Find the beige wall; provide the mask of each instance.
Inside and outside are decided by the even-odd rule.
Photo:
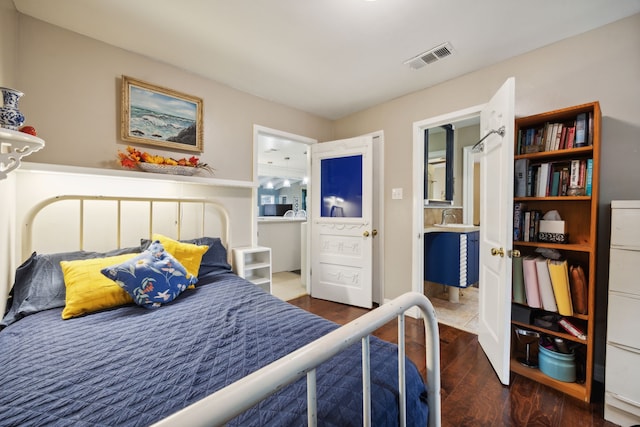
[[[640,122],[640,14],[627,19],[546,47],[424,90],[407,95],[339,120],[335,121],[335,137],[340,138],[367,133],[381,129],[385,134],[385,285],[385,298],[392,298],[411,289],[412,201],[412,170],[405,165],[412,163],[412,123],[487,102],[492,95],[509,76],[516,76],[516,116],[522,116],[596,100],[600,101],[603,113],[602,194],[603,216],[607,214],[605,208],[613,197],[640,198],[640,186],[630,184],[640,182],[639,153],[637,138]],[[391,200],[391,188],[403,188],[405,196],[402,200]],[[614,187],[613,182],[620,174],[621,169],[625,171],[623,182]]]
[[[13,87],[15,80],[17,56],[16,45],[18,27],[17,24],[17,14],[11,0],[0,0],[0,86],[7,87]]]
[[[36,127],[41,137],[46,140],[47,148],[29,157],[30,162],[62,164],[92,167],[118,167],[115,161],[117,151],[127,146],[119,139],[120,77],[125,75],[203,98],[204,105],[204,152],[200,159],[216,168],[217,179],[252,180],[253,169],[253,125],[256,124],[320,140],[332,139],[332,123],[327,120],[250,95],[163,63],[100,42],[23,15],[19,15],[18,62],[19,72],[15,85],[26,94],[19,103],[28,123]],[[142,147],[156,153],[164,152],[154,147]]]

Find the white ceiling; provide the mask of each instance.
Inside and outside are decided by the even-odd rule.
[[[640,12],[640,0],[376,0],[14,0],[15,8],[22,13],[125,49],[174,65],[248,93],[330,119],[336,119],[417,90],[422,89]],[[445,42],[452,46],[454,54],[416,71],[403,62]]]

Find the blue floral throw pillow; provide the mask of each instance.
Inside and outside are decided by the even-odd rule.
[[[136,304],[149,308],[158,308],[163,304],[173,300],[189,286],[197,282],[197,277],[191,276],[188,280],[186,269],[171,254],[166,251],[159,241],[154,241],[149,248],[137,256],[123,263],[102,269],[101,273],[115,282],[131,295]]]

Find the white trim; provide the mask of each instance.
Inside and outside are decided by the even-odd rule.
[[[479,163],[479,159],[475,155],[471,146],[463,147],[463,185],[462,189],[463,193],[463,224],[473,224],[474,214],[474,175],[475,163]]]
[[[384,164],[384,131],[380,130],[369,134],[373,137],[374,165],[374,182],[373,195],[377,200],[377,204],[373,206],[373,227],[378,231],[378,235],[374,238],[379,240],[374,247],[374,258],[380,261],[373,264],[372,268],[377,270],[373,277],[377,277],[377,286],[373,286],[373,301],[379,304],[383,304],[385,300],[385,270],[384,265],[385,253],[384,249],[385,245],[385,234],[384,197],[385,193]]]

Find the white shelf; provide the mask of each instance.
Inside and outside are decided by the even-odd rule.
[[[257,246],[255,247],[243,247],[233,248],[233,266],[234,270],[238,276],[243,277],[271,294],[272,271],[271,262],[271,249],[266,247]]]
[[[251,181],[245,181],[221,179],[206,175],[183,176],[144,172],[139,170],[119,168],[118,169],[85,167],[66,165],[46,164],[23,162],[21,171],[30,173],[51,172],[65,174],[77,174],[96,175],[126,178],[135,178],[159,180],[175,182],[185,182],[208,185],[214,185],[223,187],[246,188],[252,188],[257,187],[257,184]]]
[[[27,156],[32,153],[41,150],[45,145],[45,141],[42,139],[23,132],[0,128],[0,179],[6,178],[7,174],[20,166],[22,158]]]

